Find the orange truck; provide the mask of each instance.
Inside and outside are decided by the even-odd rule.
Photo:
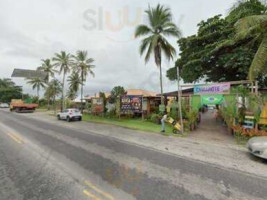
[[[11,111],[20,112],[34,112],[35,110],[38,106],[38,104],[24,102],[23,100],[19,99],[12,99],[10,105],[10,111],[13,112]]]

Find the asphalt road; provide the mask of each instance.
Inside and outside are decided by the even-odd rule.
[[[21,115],[0,110],[0,199],[7,200],[23,199],[28,200],[68,199],[119,200],[129,200],[133,199],[148,200],[224,200],[228,199],[237,200],[241,199],[254,200],[267,199],[267,180],[257,176],[227,169],[206,163],[195,161],[139,146],[90,132],[90,125],[87,131],[74,129],[65,126],[66,122],[51,123],[25,117],[25,114]]]

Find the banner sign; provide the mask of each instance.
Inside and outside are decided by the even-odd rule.
[[[214,105],[221,104],[224,100],[224,99],[223,95],[219,94],[215,95],[203,95],[201,96],[202,100],[202,104],[209,105]]]
[[[92,98],[92,102],[91,111],[93,114],[99,114],[104,112],[104,102],[103,98]]]
[[[131,112],[132,113],[142,113],[142,96],[133,96],[125,95],[127,96],[122,96],[121,99],[121,112],[126,114],[127,113]]]
[[[230,83],[221,83],[223,84],[207,85],[198,85],[194,86],[194,94],[198,95],[207,94],[229,94],[230,92]]]

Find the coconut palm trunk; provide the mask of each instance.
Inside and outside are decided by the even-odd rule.
[[[53,103],[54,115],[56,115],[56,105],[55,94],[53,97]]]
[[[161,105],[164,105],[163,87],[163,82],[162,69],[161,60],[162,62],[161,57],[161,45],[159,42],[155,48],[155,61],[159,69],[160,73],[160,83],[161,99]]]
[[[40,88],[41,87],[37,86],[37,96],[38,100],[37,98],[37,102],[39,105],[39,92]]]
[[[82,82],[81,87],[81,113],[83,113],[83,89],[84,75],[84,71],[82,68],[81,73],[81,84]]]
[[[164,102],[163,89],[163,83],[162,74],[162,70],[161,63],[159,67],[160,73],[160,83],[161,97],[161,103],[163,106]]]
[[[62,88],[62,100],[61,107],[61,111],[65,109],[65,98],[64,93],[65,79],[65,74],[67,73],[63,73],[63,77]]]

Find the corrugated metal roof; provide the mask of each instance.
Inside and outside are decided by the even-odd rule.
[[[11,77],[27,78],[34,78],[38,77],[44,79],[46,77],[46,73],[38,70],[34,70],[22,69],[14,69],[12,74]]]
[[[146,97],[156,97],[157,95],[157,93],[152,91],[149,91],[141,89],[128,89],[127,91],[127,95],[138,95]]]

